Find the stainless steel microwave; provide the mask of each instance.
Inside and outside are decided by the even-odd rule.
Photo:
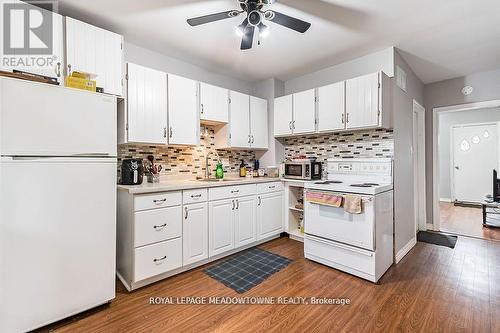
[[[303,180],[318,180],[322,178],[322,162],[314,162],[307,160],[303,161],[297,161],[285,162],[285,166],[284,175],[285,178]]]

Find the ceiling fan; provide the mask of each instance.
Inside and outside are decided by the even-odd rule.
[[[264,20],[270,21],[301,33],[305,32],[310,28],[311,24],[309,23],[272,10],[264,10],[264,6],[271,5],[277,0],[238,0],[241,10],[231,10],[223,12],[201,16],[199,17],[188,19],[187,23],[192,26],[196,26],[225,19],[237,17],[241,14],[246,13],[246,17],[242,23],[236,28],[236,32],[242,37],[241,50],[246,50],[252,48],[256,26],[259,30],[259,37],[265,37],[269,32],[269,28],[264,24]]]

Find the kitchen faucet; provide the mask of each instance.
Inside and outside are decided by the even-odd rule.
[[[211,174],[210,168],[209,165],[209,157],[211,153],[215,153],[217,157],[219,164],[220,162],[220,158],[217,152],[218,151],[212,150],[208,150],[206,154],[205,161],[206,170],[205,171],[205,178],[208,179],[210,178]]]

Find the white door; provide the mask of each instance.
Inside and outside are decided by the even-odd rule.
[[[184,206],[183,217],[183,263],[184,266],[195,263],[208,258],[208,203],[201,203],[199,204],[193,204]]]
[[[232,199],[209,202],[209,256],[212,257],[230,250],[234,249],[234,219],[235,201]]]
[[[193,80],[178,76],[169,74],[168,77],[168,121],[169,125],[168,132],[168,143],[174,145],[198,145],[200,141],[200,136],[199,134],[200,128],[197,97],[197,82]]]
[[[25,332],[110,301],[115,297],[116,191],[116,159],[49,158],[35,159],[17,160],[0,162],[0,241],[0,261],[3,272],[0,276],[0,332]]]
[[[4,24],[0,24],[0,54],[4,55],[6,59],[14,57],[14,61],[5,62],[5,61],[0,62],[0,69],[6,71],[18,70],[50,77],[57,78],[60,83],[64,82],[64,33],[63,24],[64,20],[63,16],[57,13],[53,13],[35,6],[16,0],[0,0],[0,17],[4,18],[4,8],[4,4],[20,4],[23,6],[31,6],[37,10],[41,10],[44,14],[51,15],[52,20],[51,24],[43,25],[37,30],[37,35],[42,36],[41,43],[45,41],[52,40],[52,45],[47,45],[48,47],[52,46],[52,53],[45,55],[28,56],[28,59],[35,59],[34,63],[25,63],[25,61],[15,61],[27,58],[20,52],[16,55],[5,54],[4,47]],[[25,43],[24,37],[25,25],[23,11],[5,13],[10,16],[11,23],[10,28],[11,45],[17,47],[22,47]]]
[[[167,74],[163,72],[158,71],[134,64],[128,62],[127,67],[128,72],[127,89],[127,99],[128,107],[127,111],[128,119],[128,142],[146,143],[155,144],[167,144]]]
[[[251,139],[251,147],[258,149],[268,149],[269,146],[268,141],[268,105],[267,100],[251,96],[250,99],[250,117]]]
[[[345,81],[318,88],[318,131],[321,132],[340,130],[345,128]]]
[[[259,195],[257,199],[257,222],[258,240],[265,239],[265,238],[280,234],[283,230],[283,193],[280,192]]]
[[[117,123],[117,110],[116,97],[50,85],[12,79],[0,79],[0,138],[2,155],[23,155],[34,156],[51,155],[55,156],[104,154],[115,157],[117,153],[116,137]],[[30,98],[18,98],[28,91]]]
[[[230,97],[231,101],[230,108],[230,115],[231,137],[230,143],[232,148],[248,148],[251,146],[250,127],[250,100],[248,95],[233,91],[230,91]]]
[[[498,169],[499,157],[498,153],[499,147],[499,140],[497,124],[491,124],[489,125],[473,125],[453,128],[453,174],[454,178],[452,179],[453,199],[457,201],[477,203],[484,201],[486,195],[492,195],[492,173],[493,169]]]
[[[293,121],[292,126],[293,130],[293,134],[298,134],[311,133],[315,132],[316,115],[315,88],[310,90],[304,91],[299,93],[293,94]]]
[[[293,95],[289,95],[281,97],[274,99],[274,136],[284,136],[292,134],[293,108]]]
[[[235,218],[235,247],[238,248],[256,241],[256,201],[255,196],[245,197],[236,199]]]
[[[79,71],[97,75],[97,86],[103,88],[105,93],[119,96],[123,95],[123,36],[117,34],[74,19],[70,17],[66,17],[66,60],[68,72],[75,71]]]
[[[375,73],[352,79],[346,81],[346,128],[350,129],[355,128],[364,128],[375,127],[379,125],[379,73]]]
[[[229,119],[229,91],[226,89],[200,82],[200,119],[206,121],[210,122],[223,123],[228,123]]]

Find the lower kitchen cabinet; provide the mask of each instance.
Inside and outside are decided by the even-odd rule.
[[[236,205],[234,199],[227,199],[209,203],[209,254],[211,257],[233,249],[235,245],[234,238],[234,212]]]
[[[255,196],[249,196],[236,199],[235,211],[234,215],[235,235],[235,247],[237,248],[252,243],[256,241],[256,200]]]
[[[261,194],[260,193],[257,199],[257,230],[258,234],[257,236],[258,240],[264,239],[280,233],[283,231],[283,191],[271,193]]]
[[[203,203],[186,205],[184,206],[183,227],[183,265],[185,266],[207,259],[209,254],[208,247],[208,203]]]

